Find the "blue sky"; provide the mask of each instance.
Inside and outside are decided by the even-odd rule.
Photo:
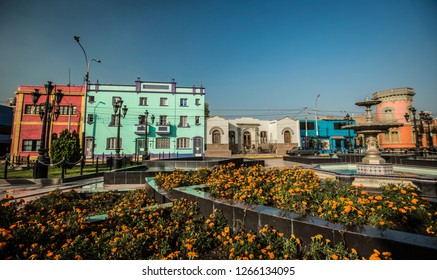
[[[85,60],[81,49],[72,36],[79,35],[89,58],[102,59],[102,64],[91,63],[90,76],[92,82],[119,84],[133,84],[138,75],[144,81],[170,81],[173,77],[180,86],[203,85],[206,89],[206,99],[213,114],[229,117],[251,116],[259,118],[274,119],[286,115],[303,119],[303,107],[308,106],[309,118],[313,114],[318,93],[317,107],[321,115],[343,116],[347,113],[360,114],[365,110],[354,105],[376,91],[400,87],[412,87],[415,91],[414,105],[418,111],[429,110],[436,116],[437,108],[437,0],[330,0],[297,0],[197,1],[193,0],[119,1],[8,0],[0,2],[0,102],[5,103],[12,96],[18,85],[41,85],[50,80],[57,84],[82,84],[85,70]]]

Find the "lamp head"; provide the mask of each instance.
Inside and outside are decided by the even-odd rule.
[[[63,98],[64,94],[63,94],[61,89],[58,89],[55,95],[55,102],[59,105],[61,102]]]
[[[45,85],[46,92],[49,96],[50,95],[54,87],[55,86],[53,86],[51,81],[48,81]]]
[[[39,89],[34,89],[34,92],[32,92],[32,101],[35,106],[38,101],[41,95],[39,92]]]
[[[128,110],[128,109],[125,104],[124,107],[122,109],[122,115],[124,118],[126,114]]]

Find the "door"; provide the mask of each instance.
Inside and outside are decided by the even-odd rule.
[[[86,158],[91,158],[93,154],[93,147],[94,139],[90,137],[87,137],[85,140],[85,154]]]
[[[203,154],[203,144],[202,137],[194,137],[193,140],[193,152],[195,157],[201,157]]]
[[[144,142],[145,144],[145,139],[143,138],[139,139],[137,139],[137,143],[136,148],[137,146],[136,153],[139,155],[143,155],[144,153],[144,149],[145,147]]]
[[[243,133],[243,144],[246,149],[250,149],[251,147],[251,136],[250,132],[247,131]]]

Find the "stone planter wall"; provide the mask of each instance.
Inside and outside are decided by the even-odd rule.
[[[437,260],[437,238],[391,230],[381,230],[367,226],[360,228],[348,228],[340,224],[333,224],[323,219],[309,216],[304,217],[293,213],[266,206],[259,206],[249,207],[231,200],[220,200],[212,198],[208,193],[202,191],[202,186],[183,187],[175,189],[169,194],[157,188],[153,179],[149,178],[146,185],[152,197],[165,201],[170,198],[183,198],[197,202],[202,214],[207,218],[216,209],[221,209],[229,225],[235,230],[245,229],[257,232],[266,224],[278,230],[288,236],[292,234],[301,239],[303,244],[308,244],[313,236],[320,234],[329,239],[335,244],[345,242],[346,246],[354,248],[363,256],[370,256],[374,249],[391,252],[394,259],[419,260],[426,259]]]

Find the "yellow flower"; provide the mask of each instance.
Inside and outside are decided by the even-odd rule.
[[[332,254],[331,257],[331,259],[336,260],[340,259],[339,258],[336,254]]]
[[[188,252],[187,256],[188,254],[188,258],[189,256],[191,258],[198,257],[198,254],[192,251]]]

